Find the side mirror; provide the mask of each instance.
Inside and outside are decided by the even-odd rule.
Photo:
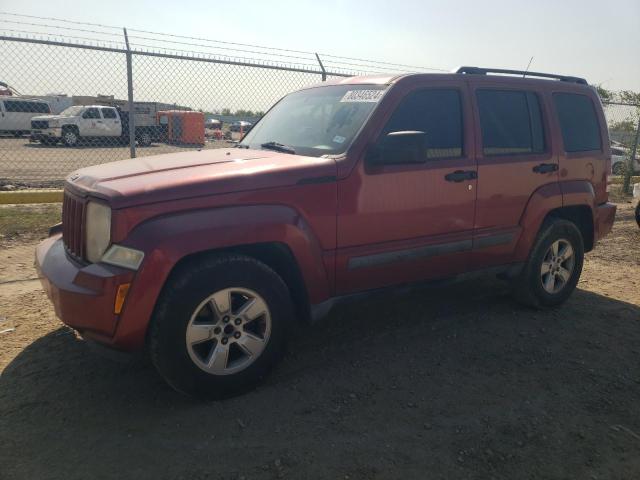
[[[389,133],[384,137],[375,145],[370,148],[366,158],[367,162],[373,165],[394,164],[407,164],[424,163],[426,160],[427,136],[425,132],[421,131],[397,131]]]

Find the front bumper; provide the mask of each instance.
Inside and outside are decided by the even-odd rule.
[[[614,221],[617,208],[616,205],[609,203],[604,203],[596,207],[595,224],[595,239],[596,241],[601,239],[611,231]]]
[[[30,139],[33,141],[45,139],[60,139],[62,134],[62,128],[51,128],[35,130],[31,130]]]
[[[43,288],[54,305],[56,315],[67,325],[79,331],[82,335],[97,341],[118,348],[112,340],[120,317],[114,313],[114,303],[117,289],[120,284],[132,282],[136,272],[121,268],[103,264],[93,264],[83,265],[70,258],[65,251],[60,233],[41,242],[36,249],[36,266]]]

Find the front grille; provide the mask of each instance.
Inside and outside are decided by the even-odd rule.
[[[31,128],[34,129],[47,129],[49,126],[48,121],[44,120],[32,120],[31,123]]]
[[[86,202],[70,193],[65,191],[64,195],[62,217],[63,241],[66,251],[73,256],[79,259],[84,259],[85,251],[84,231]]]

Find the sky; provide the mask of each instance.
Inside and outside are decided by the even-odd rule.
[[[432,0],[356,1],[326,0],[241,0],[235,7],[233,1],[153,0],[103,1],[76,0],[20,1],[0,0],[0,10],[33,15],[48,16],[185,35],[325,53],[447,69],[462,65],[475,65],[524,69],[533,55],[531,70],[556,72],[586,77],[589,82],[617,90],[626,89],[640,91],[640,0],[579,1],[545,0],[528,1],[480,0],[436,1]]]

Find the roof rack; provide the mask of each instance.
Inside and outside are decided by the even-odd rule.
[[[457,69],[456,73],[461,74],[472,74],[485,75],[491,73],[517,75],[522,75],[523,77],[534,77],[555,79],[560,81],[588,85],[586,79],[578,77],[536,72],[516,70],[502,69],[467,66],[464,66]]]

